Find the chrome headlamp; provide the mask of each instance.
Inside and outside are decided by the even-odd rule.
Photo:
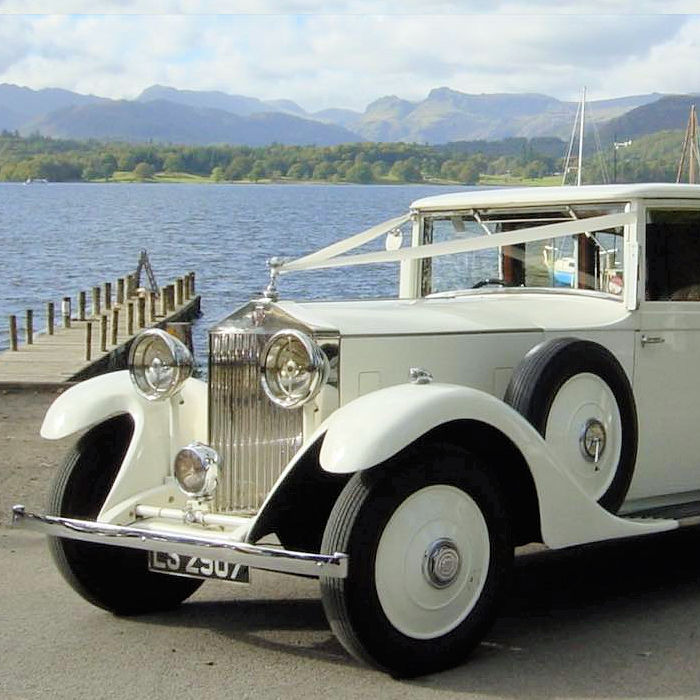
[[[180,489],[187,495],[194,498],[212,498],[218,482],[218,467],[219,457],[215,450],[199,442],[194,442],[181,449],[175,457],[174,468],[174,474]]]
[[[287,329],[275,333],[268,342],[261,355],[262,373],[262,386],[267,396],[276,404],[285,408],[295,408],[313,399],[327,380],[329,373],[329,362],[321,348],[307,335],[297,330]]]
[[[174,395],[186,379],[191,376],[194,362],[191,353],[183,343],[173,336],[160,329],[154,328],[143,332],[132,343],[128,358],[130,376],[135,387],[140,394],[149,400],[162,400]]]

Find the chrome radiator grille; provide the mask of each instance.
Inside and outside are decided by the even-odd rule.
[[[257,510],[280,474],[302,443],[302,409],[289,410],[278,407],[268,400],[261,388],[259,362],[261,351],[271,335],[260,328],[233,332],[211,333],[210,338],[209,394],[209,421],[210,445],[216,449],[222,459],[219,482],[215,499],[215,507],[220,511],[248,512]]]

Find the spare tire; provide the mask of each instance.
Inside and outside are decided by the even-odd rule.
[[[545,439],[561,466],[589,496],[610,512],[617,512],[625,497],[633,474],[637,450],[637,418],[634,397],[627,375],[617,359],[609,350],[594,342],[573,338],[555,338],[541,343],[528,352],[514,372],[503,399],[526,418]]]

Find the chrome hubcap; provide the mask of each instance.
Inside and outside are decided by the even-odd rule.
[[[606,433],[604,425],[598,420],[591,418],[585,424],[582,429],[579,442],[580,442],[581,451],[585,459],[594,463],[598,463],[604,451],[606,443]]]
[[[458,575],[461,564],[460,554],[452,539],[442,538],[432,542],[424,554],[423,567],[423,573],[427,581],[436,588],[444,588],[450,585]]]

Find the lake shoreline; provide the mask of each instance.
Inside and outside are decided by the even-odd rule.
[[[533,187],[556,186],[561,184],[559,176],[533,179],[490,176],[474,184],[461,183],[454,181],[431,180],[419,182],[379,181],[364,183],[344,181],[318,180],[300,180],[283,178],[277,179],[243,180],[213,180],[208,177],[191,175],[184,177],[156,176],[152,178],[143,179],[123,177],[117,178],[53,182],[31,183],[16,181],[5,181],[0,184],[29,185],[63,184],[108,185],[138,184],[151,185],[174,184],[247,186],[252,185],[334,186],[401,187],[419,187],[432,186],[444,188],[479,187]]]

